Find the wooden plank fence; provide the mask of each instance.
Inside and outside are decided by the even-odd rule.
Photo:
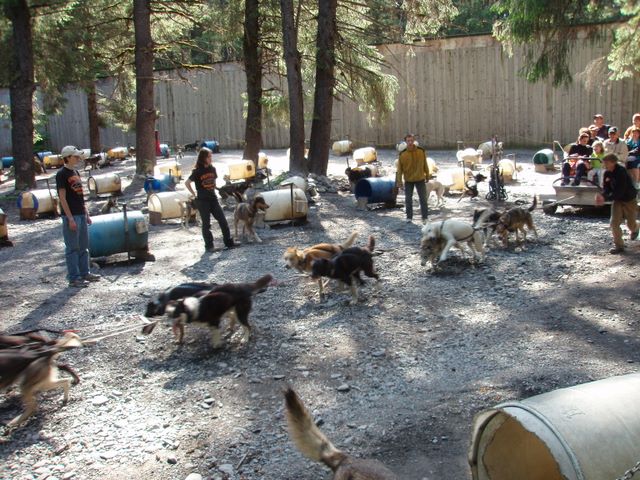
[[[554,88],[549,81],[530,84],[518,75],[523,63],[522,50],[516,50],[513,57],[508,57],[495,39],[488,35],[433,40],[411,45],[388,45],[379,47],[389,63],[389,70],[397,75],[400,87],[395,103],[395,110],[385,120],[371,119],[348,99],[334,102],[332,137],[337,140],[349,137],[358,145],[392,146],[408,132],[416,133],[428,148],[452,148],[459,139],[469,146],[474,146],[495,134],[509,146],[547,147],[556,138],[565,143],[576,139],[579,127],[588,125],[594,113],[603,113],[607,122],[625,128],[630,124],[632,113],[640,111],[640,77],[605,84],[602,88],[588,91],[579,74],[569,86]],[[246,78],[239,63],[212,64],[211,68],[181,73],[189,82],[184,82],[176,72],[159,72],[155,90],[157,108],[161,114],[157,124],[162,143],[182,144],[204,139],[218,139],[223,148],[240,148],[244,137],[243,96]],[[48,131],[54,150],[71,143],[86,149],[89,142],[85,94],[77,89],[67,92],[68,103],[63,114],[49,118]],[[579,37],[575,42],[571,58],[571,70],[578,74],[592,61],[606,55],[610,44],[605,38],[594,43]],[[265,117],[264,148],[287,148],[289,136],[287,126]],[[101,130],[103,147],[135,144],[135,135],[115,128],[105,128]],[[10,152],[9,122],[0,120],[0,154]],[[8,92],[0,89],[0,103],[8,103]]]

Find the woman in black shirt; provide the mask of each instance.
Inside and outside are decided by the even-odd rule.
[[[211,230],[210,216],[213,215],[220,227],[223,236],[223,240],[226,248],[231,248],[235,246],[231,236],[228,224],[215,192],[217,175],[216,169],[212,165],[212,151],[206,147],[201,149],[198,155],[195,167],[185,184],[186,188],[192,195],[196,196],[196,204],[200,214],[202,223],[202,233],[205,244],[206,251],[213,251],[213,237]],[[195,184],[197,194],[193,191],[192,182]]]

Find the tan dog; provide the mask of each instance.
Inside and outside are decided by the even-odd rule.
[[[307,457],[315,461],[325,463],[333,472],[333,480],[398,480],[398,477],[379,461],[370,459],[357,459],[337,449],[321,431],[316,425],[312,417],[294,390],[289,387],[285,393],[285,400],[286,416],[290,435],[297,448]]]
[[[510,209],[501,215],[496,226],[496,233],[502,240],[504,246],[508,247],[508,240],[509,232],[515,231],[516,237],[516,241],[520,244],[519,232],[522,232],[523,236],[523,244],[526,240],[526,232],[524,228],[526,226],[528,230],[532,230],[534,233],[537,240],[538,236],[537,231],[534,225],[531,212],[536,208],[537,200],[535,196],[534,197],[532,205],[527,209],[516,207]]]
[[[432,192],[435,192],[437,198],[435,206],[436,208],[445,204],[444,196],[445,188],[443,184],[436,180],[429,180],[426,184],[427,198],[427,202]]]
[[[249,233],[253,240],[262,243],[262,241],[254,230],[254,225],[258,211],[266,211],[270,206],[267,204],[262,196],[257,196],[249,203],[241,202],[236,207],[234,214],[234,221],[235,237],[238,238],[238,223],[243,221],[243,238],[245,235],[245,231]]]
[[[32,348],[10,349],[4,349],[0,351],[0,391],[14,384],[19,386],[21,394],[26,410],[8,423],[9,427],[18,425],[30,417],[37,409],[36,393],[63,387],[64,393],[64,405],[68,400],[70,386],[79,382],[77,375],[67,365],[58,365],[56,360],[60,353],[68,349],[83,346],[78,336],[72,333],[66,333],[64,337],[50,345],[44,345]],[[69,379],[58,379],[59,368],[69,372],[74,378],[73,382]]]
[[[295,269],[302,273],[306,273],[311,274],[312,270],[312,265],[315,260],[322,259],[329,259],[340,253],[345,249],[351,247],[357,236],[357,232],[353,232],[346,241],[341,244],[322,243],[314,245],[303,250],[298,249],[297,247],[288,247],[282,258],[286,261],[286,267]],[[324,288],[323,279],[318,279],[320,298],[322,299],[324,295],[323,286]]]

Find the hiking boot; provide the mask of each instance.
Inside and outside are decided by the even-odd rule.
[[[234,242],[231,242],[225,245],[225,250],[228,250],[234,248],[238,246],[238,244]]]
[[[100,280],[101,280],[101,276],[97,274],[91,273],[89,273],[83,277],[83,280],[90,282],[96,282]]]
[[[206,246],[205,249],[206,252],[214,252],[215,250],[214,246],[213,245],[211,246]]]
[[[405,221],[407,223],[412,223],[412,218],[406,218]]]
[[[69,282],[68,286],[74,288],[83,288],[88,287],[89,283],[89,282],[82,279],[76,279],[74,280]]]
[[[637,240],[639,235],[640,229],[639,229],[634,232],[631,232],[630,239],[633,240]]]
[[[619,247],[618,246],[611,248],[609,251],[610,254],[619,254],[624,252],[624,247]]]

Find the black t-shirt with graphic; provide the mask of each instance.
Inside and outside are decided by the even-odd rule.
[[[56,189],[58,190],[62,189],[66,190],[66,199],[72,215],[85,215],[84,197],[81,177],[78,171],[70,169],[65,166],[58,171],[56,175]]]
[[[215,187],[217,176],[216,168],[211,165],[207,167],[194,169],[188,179],[195,183],[198,199],[208,200],[209,199],[217,199],[215,192]]]

